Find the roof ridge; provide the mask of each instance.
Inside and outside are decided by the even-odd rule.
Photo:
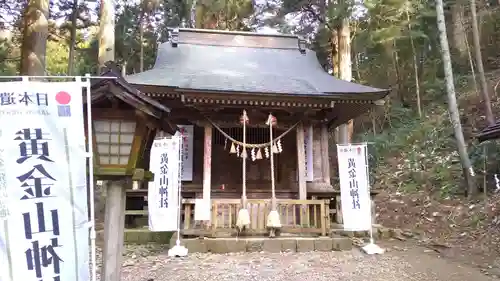
[[[293,50],[298,51],[300,47],[278,47],[258,46],[243,46],[239,45],[223,44],[205,43],[185,42],[179,42],[177,46],[184,45],[207,46],[213,47],[234,48],[258,49],[263,49],[284,50]],[[160,44],[161,45],[169,46],[172,44],[168,41]],[[307,48],[308,51],[312,51],[311,50]]]
[[[290,38],[297,39],[301,36],[292,34],[275,33],[277,34],[262,33],[247,31],[238,31],[222,30],[208,29],[186,28],[169,28],[169,32],[171,30],[177,29],[180,32],[206,33],[217,34],[237,35],[248,36],[270,37],[283,38]]]

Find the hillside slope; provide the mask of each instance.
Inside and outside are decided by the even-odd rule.
[[[500,173],[498,162],[500,147],[496,141],[479,144],[473,138],[474,134],[486,126],[481,98],[474,92],[472,79],[465,77],[457,81],[457,94],[465,136],[468,141],[469,153],[474,166],[477,182],[482,188],[486,187],[489,192],[471,201],[466,200],[463,195],[464,186],[461,167],[445,102],[446,94],[442,93],[442,103],[426,104],[426,116],[421,120],[403,112],[396,113],[398,124],[374,137],[363,136],[363,140],[374,141],[371,151],[372,168],[371,173],[374,178],[373,188],[384,191],[376,197],[377,213],[377,222],[387,227],[404,229],[413,232],[423,242],[439,245],[442,254],[464,259],[483,268],[493,274],[500,275],[500,198],[495,189],[495,172]],[[500,80],[500,70],[488,74],[495,116],[500,117],[500,101],[493,89]]]

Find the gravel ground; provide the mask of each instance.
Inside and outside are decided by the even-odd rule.
[[[422,248],[415,247],[387,246],[388,252],[379,256],[368,256],[357,250],[344,252],[278,253],[274,254],[264,253],[241,253],[220,255],[216,254],[190,254],[184,258],[169,258],[165,249],[159,249],[152,246],[128,246],[124,259],[122,281],[146,281],[150,280],[163,281],[192,281],[205,280],[224,281],[228,280],[243,281],[279,281],[283,280],[292,281],[327,281],[393,281],[397,280],[440,281],[464,281],[468,280],[481,281],[499,280],[483,274],[477,269],[444,259]],[[98,263],[100,260],[100,253],[98,253]]]

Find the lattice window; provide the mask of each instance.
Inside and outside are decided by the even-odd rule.
[[[136,126],[135,122],[116,120],[99,120],[94,122],[94,129],[97,147],[97,151],[99,155],[99,160],[101,165],[127,165],[129,159]]]

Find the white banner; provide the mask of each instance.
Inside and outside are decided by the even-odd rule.
[[[341,198],[344,226],[344,230],[359,231],[363,231],[368,230],[372,227],[371,222],[371,204],[369,192],[369,187],[367,155],[367,148],[366,144],[356,145],[345,145],[337,144],[337,152],[340,182]]]
[[[314,180],[313,167],[313,127],[311,126],[307,126],[305,127],[304,128],[304,138],[305,160],[305,170],[306,176],[305,174],[306,181],[311,182]]]
[[[33,82],[3,82],[0,97],[0,141],[2,149],[0,175],[0,281],[74,280],[85,281],[89,280],[89,240],[86,177],[86,161],[82,95],[82,82],[57,82],[53,83]]]
[[[174,137],[155,140],[152,145],[150,157],[150,169],[154,174],[154,182],[149,182],[148,189],[148,202],[149,224],[149,230],[154,231],[173,231],[177,230],[178,207],[178,201],[180,166],[181,137]]]
[[[174,136],[182,136],[182,157],[183,155],[182,164],[182,181],[193,181],[193,149],[194,129],[194,125],[178,125],[179,131]]]

